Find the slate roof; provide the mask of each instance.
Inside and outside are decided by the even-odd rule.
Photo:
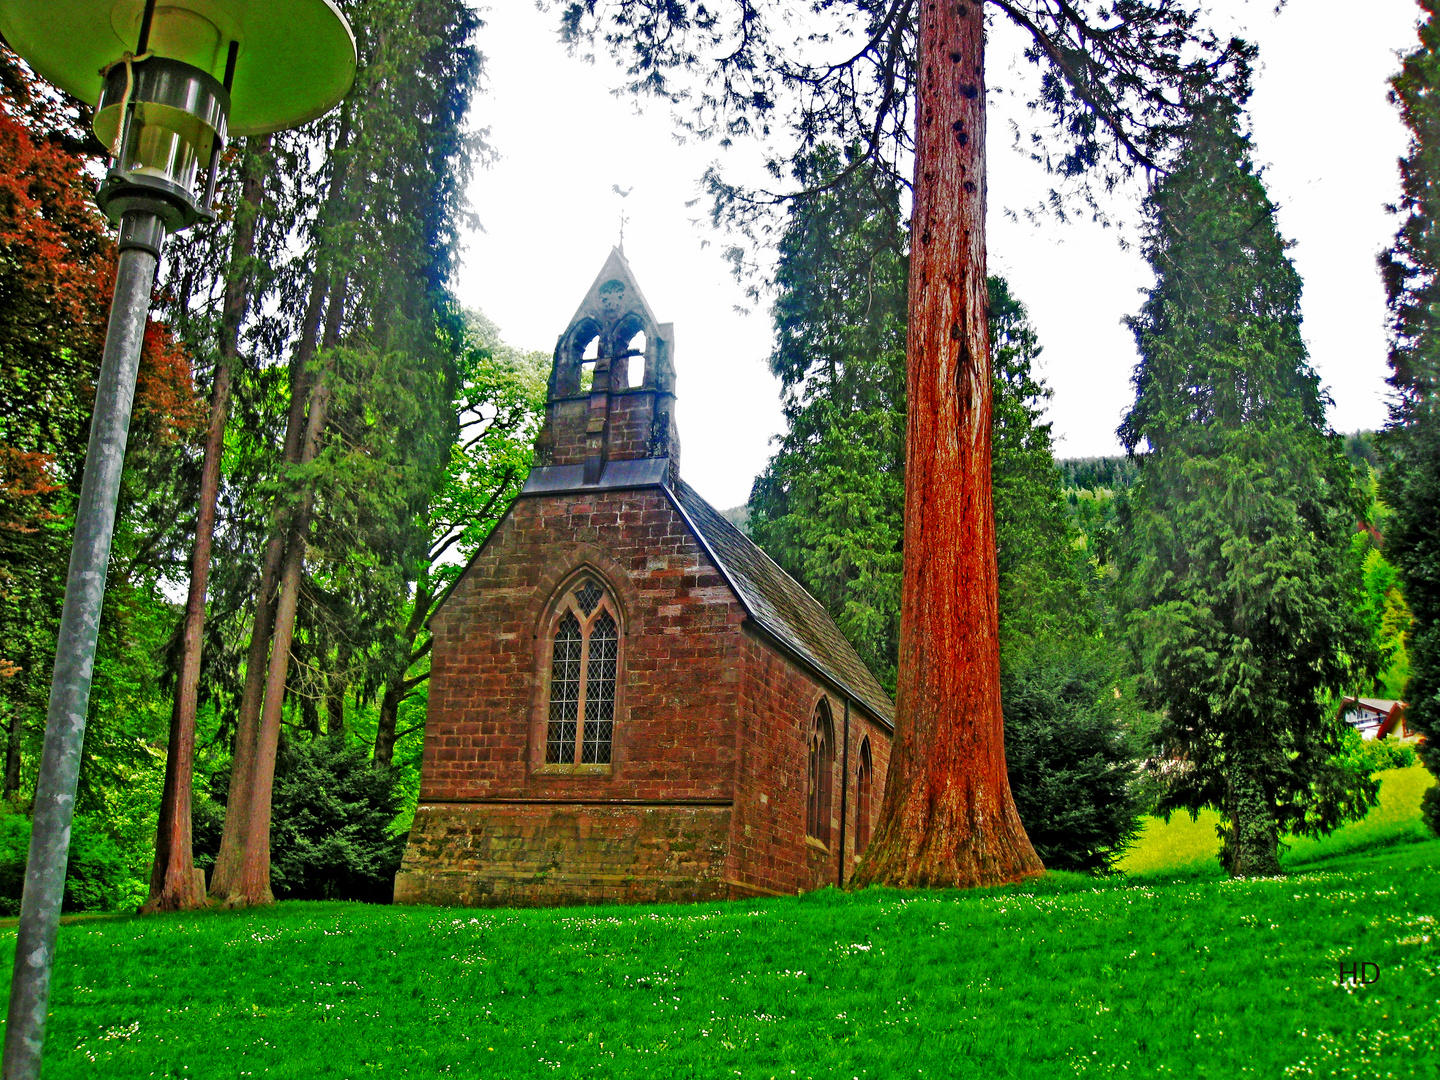
[[[894,708],[892,701],[820,603],[681,478],[675,488],[665,487],[755,623],[876,717],[893,728]]]

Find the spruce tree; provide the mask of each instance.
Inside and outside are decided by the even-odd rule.
[[[1399,568],[1414,622],[1408,647],[1412,674],[1406,690],[1409,724],[1428,737],[1419,752],[1431,772],[1440,773],[1440,574],[1440,394],[1440,237],[1435,232],[1440,200],[1434,186],[1440,170],[1440,30],[1436,25],[1436,0],[1420,0],[1427,17],[1420,28],[1420,43],[1392,82],[1392,96],[1412,134],[1408,153],[1401,163],[1402,196],[1395,210],[1406,216],[1392,250],[1381,255],[1391,314],[1391,383],[1396,393],[1390,423],[1381,440],[1385,463],[1381,491],[1394,512],[1385,535],[1386,556]],[[1427,797],[1427,820],[1440,832],[1440,795],[1433,787]]]
[[[1161,732],[1167,751],[1161,811],[1216,809],[1223,815],[1224,858],[1233,875],[1276,873],[1281,834],[1325,832],[1373,803],[1376,787],[1367,776],[1349,773],[1336,757],[1344,727],[1337,715],[1336,695],[1354,676],[1368,638],[1357,614],[1359,577],[1348,539],[1361,508],[1341,441],[1325,425],[1326,401],[1300,335],[1300,284],[1241,126],[1243,100],[1212,98],[1201,119],[1187,127],[1178,161],[1149,197],[1145,253],[1157,277],[1140,314],[1130,320],[1141,358],[1134,375],[1136,398],[1119,431],[1131,454],[1145,448],[1137,484],[1122,515],[1122,597],[1148,695],[1166,714]]]

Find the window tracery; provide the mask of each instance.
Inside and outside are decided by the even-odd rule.
[[[606,765],[611,764],[619,654],[619,627],[613,603],[605,589],[591,577],[582,577],[563,597],[553,621],[545,764],[568,765]]]

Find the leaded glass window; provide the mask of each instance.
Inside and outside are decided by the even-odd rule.
[[[815,713],[812,725],[808,761],[807,834],[823,843],[829,844],[831,829],[831,798],[834,751],[834,734],[828,705],[822,700]]]
[[[560,622],[555,635],[551,675],[551,686],[547,748],[547,762],[556,763],[574,760],[574,756],[581,684],[581,627],[573,613],[566,613]]]
[[[587,617],[593,613],[600,600],[603,596],[603,592],[593,580],[587,580],[576,590],[575,595],[582,611]]]
[[[614,606],[606,591],[591,578],[583,578],[564,596],[555,617],[551,669],[546,756],[546,764],[605,764],[611,764],[619,655],[619,629]]]
[[[614,716],[616,668],[618,657],[618,637],[616,625],[609,613],[605,611],[593,624],[589,638],[585,709],[585,721],[582,764],[606,764],[610,763]]]

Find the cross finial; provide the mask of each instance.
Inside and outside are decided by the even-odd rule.
[[[619,238],[618,249],[623,254],[624,229],[629,220],[624,211],[622,202],[619,214]],[[626,199],[634,189],[633,184],[629,189],[622,190],[618,184],[612,184],[612,191],[622,199]]]

